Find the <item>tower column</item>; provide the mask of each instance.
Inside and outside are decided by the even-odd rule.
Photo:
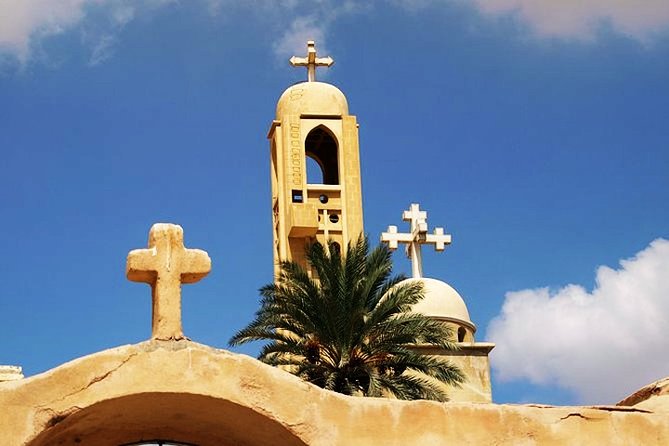
[[[349,114],[347,100],[343,93],[333,85],[314,80],[316,67],[330,66],[335,62],[329,57],[317,57],[314,41],[309,41],[305,58],[292,57],[290,62],[294,67],[305,66],[309,72],[307,81],[290,86],[282,95],[277,104],[276,115],[269,132],[272,178],[272,204],[275,272],[281,260],[293,260],[309,270],[305,257],[307,246],[315,241],[325,244],[331,239],[343,248],[363,232],[363,219],[358,134],[356,117]],[[308,161],[320,171],[320,177],[307,167]]]

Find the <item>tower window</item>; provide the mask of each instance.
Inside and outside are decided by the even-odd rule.
[[[292,202],[295,203],[301,203],[304,201],[303,192],[302,190],[292,190]]]
[[[335,138],[329,130],[324,126],[318,126],[307,135],[305,143],[305,155],[316,162],[322,173],[322,184],[339,185],[338,158],[338,146]]]
[[[464,342],[466,333],[466,331],[464,327],[459,327],[458,330],[458,342]]]

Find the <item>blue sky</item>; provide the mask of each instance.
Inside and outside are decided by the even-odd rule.
[[[318,76],[342,89],[359,121],[365,228],[374,241],[390,223],[402,227],[401,212],[415,201],[428,211],[429,226],[444,226],[454,242],[442,255],[424,250],[424,274],[450,282],[463,296],[478,327],[477,338],[498,343],[492,355],[495,402],[612,403],[653,380],[669,375],[669,358],[660,356],[669,324],[669,9],[666,2],[650,0],[629,5],[590,0],[579,6],[539,0],[334,2],[272,1],[62,0],[13,2],[0,0],[0,275],[0,322],[5,341],[0,349],[0,364],[21,365],[29,376],[85,354],[150,337],[150,288],[124,279],[125,258],[129,250],[145,247],[149,228],[156,221],[182,224],[187,246],[208,250],[214,269],[202,282],[183,288],[184,332],[195,341],[224,348],[230,336],[252,318],[258,303],[257,289],[272,279],[268,132],[277,98],[290,84],[305,79],[305,70],[289,68],[287,57],[304,54],[306,38],[316,38],[319,51],[337,62]],[[397,271],[411,273],[400,251],[395,256]],[[257,345],[236,350],[255,355]]]

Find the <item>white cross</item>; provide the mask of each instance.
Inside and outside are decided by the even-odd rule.
[[[298,57],[294,56],[290,58],[289,62],[293,67],[306,66],[308,71],[308,82],[316,82],[316,66],[324,66],[328,67],[334,64],[334,60],[330,57],[320,58],[316,57],[315,41],[309,40],[307,43],[307,57]]]
[[[389,249],[394,250],[398,248],[398,243],[403,243],[407,244],[407,256],[411,259],[412,265],[412,278],[422,278],[422,266],[421,245],[426,244],[434,244],[436,251],[443,251],[446,245],[451,243],[451,234],[444,234],[444,229],[440,227],[435,228],[433,234],[428,234],[427,217],[427,213],[420,210],[419,205],[414,203],[410,205],[410,209],[403,212],[403,220],[411,223],[411,233],[398,233],[397,226],[389,226],[387,232],[382,233],[381,238],[381,242],[388,243]]]

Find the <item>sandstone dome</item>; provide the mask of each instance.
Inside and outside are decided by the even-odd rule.
[[[412,310],[432,318],[451,322],[468,327],[474,332],[476,328],[470,318],[468,310],[464,301],[457,291],[445,282],[430,278],[411,278],[404,282],[415,281],[422,281],[424,288],[425,298],[413,306]]]
[[[277,117],[293,114],[302,115],[338,115],[336,116],[348,115],[348,106],[346,98],[342,91],[333,85],[321,82],[300,82],[286,89],[279,99],[277,104],[276,113]]]

